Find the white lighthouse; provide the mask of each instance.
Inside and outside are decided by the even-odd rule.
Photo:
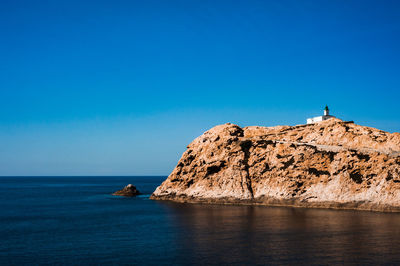
[[[326,104],[326,106],[324,110],[324,115],[322,116],[320,116],[312,118],[308,118],[307,120],[307,124],[311,124],[322,121],[327,120],[331,118],[334,118],[334,116],[331,116],[329,112],[329,108]]]
[[[324,116],[329,116],[329,108],[326,104],[326,106],[324,110]]]

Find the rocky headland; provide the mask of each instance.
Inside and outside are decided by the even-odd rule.
[[[330,119],[325,121],[308,125],[265,127],[252,126],[243,128],[229,123],[212,128],[196,139],[189,145],[171,174],[152,194],[151,199],[184,202],[221,203],[226,204],[249,204],[325,208],[356,209],[382,211],[400,211],[400,134],[387,132],[342,121],[338,119]]]

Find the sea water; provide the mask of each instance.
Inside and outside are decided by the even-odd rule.
[[[166,177],[0,177],[0,265],[104,265],[252,265],[279,264],[305,265],[314,264],[400,264],[400,214],[356,211],[290,208],[278,207],[186,204],[150,200],[149,196]],[[144,194],[134,198],[112,197],[111,193],[124,187],[129,183],[133,184]]]

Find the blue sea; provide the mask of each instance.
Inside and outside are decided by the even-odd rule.
[[[255,206],[240,206],[185,204],[150,200],[149,196],[166,177],[0,177],[0,265],[251,265],[288,264],[292,265],[329,264],[400,264],[400,214],[358,211],[329,210]],[[134,198],[126,198],[110,195],[131,182],[144,194]]]

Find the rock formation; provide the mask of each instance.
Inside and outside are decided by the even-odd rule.
[[[133,184],[129,184],[126,186],[121,190],[119,190],[113,193],[112,195],[120,196],[131,197],[139,195],[140,193]]]
[[[242,128],[236,125],[228,124],[216,126],[197,138],[189,145],[171,174],[152,194],[151,199],[185,202],[200,202],[234,204],[253,204],[287,206],[330,208],[359,209],[383,211],[400,211],[400,134],[386,132],[376,129],[357,125],[352,122],[345,122],[338,119],[331,119],[314,124],[294,126],[258,127],[253,126]]]

